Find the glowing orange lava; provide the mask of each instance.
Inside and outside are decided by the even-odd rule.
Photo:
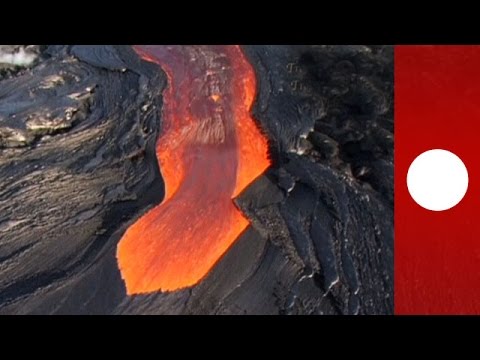
[[[204,277],[230,247],[249,224],[247,220],[235,206],[232,200],[249,184],[269,167],[267,140],[257,127],[250,113],[256,90],[256,81],[253,69],[238,46],[169,46],[152,45],[134,47],[143,59],[159,64],[168,76],[169,84],[164,94],[162,133],[158,141],[156,150],[161,172],[165,182],[165,200],[143,216],[126,231],[117,248],[117,261],[129,295],[159,291],[171,291],[195,285]]]

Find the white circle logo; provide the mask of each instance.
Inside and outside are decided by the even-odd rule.
[[[456,155],[450,151],[439,149],[433,149],[425,152],[419,155],[411,164],[407,175],[407,184],[409,192],[415,202],[423,208],[433,211],[442,211],[450,209],[457,205],[464,197],[468,188],[468,171],[462,160]]]

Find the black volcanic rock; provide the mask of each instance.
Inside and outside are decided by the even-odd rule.
[[[31,69],[1,83],[0,107],[3,112],[5,122],[28,134],[27,119],[38,119],[38,113],[63,113],[64,106],[78,107],[84,115],[60,131],[49,131],[47,136],[38,134],[28,145],[18,148],[7,147],[0,150],[0,313],[109,313],[121,299],[125,291],[115,263],[114,253],[116,241],[129,222],[148,206],[159,202],[163,195],[163,185],[159,175],[154,149],[160,122],[161,94],[165,81],[162,75],[148,64],[142,64],[128,47],[122,47],[120,51],[128,59],[131,55],[130,70],[126,72],[108,71],[80,60],[70,55],[70,47],[56,47],[51,57]],[[50,82],[52,78],[64,80]],[[102,59],[109,64],[109,57]]]
[[[392,47],[341,46],[243,46],[258,75],[258,94],[254,114],[270,141],[273,167],[244,191],[235,201],[252,224],[203,281],[192,289],[127,297],[115,259],[116,246],[125,229],[163,197],[163,184],[156,161],[155,145],[161,124],[162,91],[166,85],[165,75],[157,66],[143,61],[127,46],[55,46],[45,47],[35,67],[10,73],[0,81],[0,313],[102,314],[388,314],[393,312],[393,53]]]

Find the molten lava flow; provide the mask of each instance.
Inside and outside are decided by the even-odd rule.
[[[245,187],[266,170],[269,165],[267,141],[256,125],[250,114],[255,95],[256,85],[255,74],[238,46],[152,46],[135,46],[142,58],[160,65],[167,74],[169,85],[164,94],[163,121],[162,133],[157,144],[157,158],[166,185],[164,201],[141,218],[126,231],[118,246],[117,253],[118,264],[129,294],[147,293],[160,290],[171,291],[191,286],[201,280],[248,226],[248,222],[234,205],[232,198],[238,195]]]

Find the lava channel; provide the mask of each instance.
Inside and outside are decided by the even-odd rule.
[[[257,126],[250,112],[255,97],[256,85],[255,72],[238,46],[173,46],[150,45],[133,47],[143,59],[159,64],[167,75],[169,84],[164,93],[163,119],[162,130],[156,148],[159,166],[165,182],[165,197],[162,203],[151,210],[129,227],[118,245],[117,252],[118,264],[129,295],[161,291],[172,291],[192,286],[201,281],[246,228],[249,222],[235,206],[233,200],[244,188],[264,172],[270,165],[267,140]]]

